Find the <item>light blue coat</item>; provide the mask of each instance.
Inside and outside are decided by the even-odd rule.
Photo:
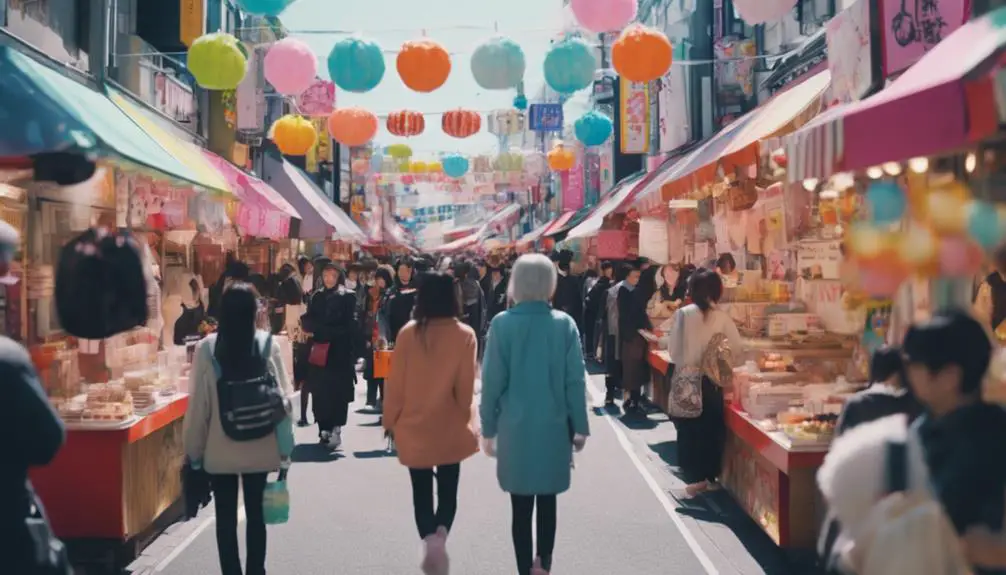
[[[483,437],[497,439],[497,475],[501,488],[508,493],[522,495],[544,495],[561,493],[569,489],[571,480],[572,434],[589,435],[585,382],[585,368],[578,331],[574,320],[565,313],[553,310],[546,302],[524,302],[494,317],[490,326],[483,365],[480,413]]]

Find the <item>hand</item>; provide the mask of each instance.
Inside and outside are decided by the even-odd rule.
[[[587,436],[580,434],[575,434],[572,441],[575,452],[579,452],[584,449]]]
[[[483,437],[481,442],[483,451],[487,456],[495,458],[496,456],[496,439]]]
[[[994,533],[984,526],[975,526],[968,529],[961,541],[962,550],[968,562],[974,566],[994,569],[1006,567],[1006,539],[1001,533]]]

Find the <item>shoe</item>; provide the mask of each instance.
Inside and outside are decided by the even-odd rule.
[[[614,393],[610,391],[606,392],[606,393],[604,402],[605,406],[615,406],[615,400]]]
[[[341,433],[341,428],[336,428],[331,436],[331,441],[329,445],[332,449],[336,449],[340,447],[342,442]]]
[[[548,571],[547,571],[542,567],[542,563],[540,558],[536,558],[534,562],[531,570],[529,575],[549,575]]]
[[[421,569],[424,575],[449,575],[449,558],[446,551],[446,541],[447,533],[445,527],[439,527],[436,533],[428,536],[424,539],[424,555],[421,565]]]
[[[323,445],[330,445],[331,441],[332,434],[327,431],[321,431],[319,434],[319,443]]]
[[[687,485],[685,489],[685,493],[688,498],[693,498],[709,490],[709,481],[699,481],[701,482],[694,483]]]
[[[309,426],[309,423],[307,419],[303,418],[297,422],[297,426],[300,427],[305,427]]]

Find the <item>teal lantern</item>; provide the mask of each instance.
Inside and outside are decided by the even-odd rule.
[[[237,4],[243,11],[253,15],[276,17],[294,0],[238,0]]]
[[[333,47],[328,57],[328,69],[331,80],[340,88],[349,92],[362,93],[372,90],[380,83],[383,78],[386,68],[383,50],[376,42],[358,37],[349,37],[338,41]]]
[[[606,142],[613,132],[613,124],[611,119],[606,115],[592,109],[576,120],[574,127],[575,135],[578,140],[586,146],[598,146]]]
[[[546,55],[544,63],[544,76],[548,86],[560,94],[571,94],[591,85],[594,79],[596,61],[592,48],[584,41],[578,38],[567,38],[554,44]]]
[[[526,66],[525,56],[521,47],[511,39],[500,36],[496,36],[479,45],[473,52],[470,60],[471,70],[476,83],[485,90],[503,90],[516,87],[523,79]]]
[[[901,220],[907,207],[907,198],[899,185],[895,182],[887,180],[871,181],[866,193],[865,200],[873,222],[879,224],[890,224]]]
[[[461,178],[469,171],[469,162],[467,158],[459,154],[448,154],[441,159],[441,163],[444,174],[452,178]]]
[[[524,94],[518,94],[514,99],[513,104],[514,108],[520,111],[526,110],[528,106],[528,100]]]
[[[1004,235],[1003,224],[1000,220],[1000,215],[994,206],[984,201],[974,200],[968,208],[968,215],[967,228],[970,235],[984,250],[992,250],[1000,243]]]

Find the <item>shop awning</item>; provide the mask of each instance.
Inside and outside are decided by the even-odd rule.
[[[517,242],[518,245],[524,245],[533,243],[539,240],[550,227],[562,216],[557,217],[552,219],[541,225],[519,238]],[[568,213],[571,218],[573,212],[571,211]]]
[[[516,224],[520,216],[521,208],[520,204],[509,204],[493,213],[481,227],[479,231],[479,235],[486,236],[493,232],[498,232],[509,228]]]
[[[694,151],[696,144],[692,144],[664,161],[657,169],[646,175],[647,182],[641,182],[632,192],[629,198],[624,201],[619,209],[624,210],[630,205],[642,213],[651,213],[657,211],[667,203],[662,200],[661,188],[664,183],[674,177],[675,171],[685,162],[689,155]]]
[[[629,200],[634,190],[654,176],[656,172],[648,174],[641,172],[626,177],[614,187],[612,191],[600,200],[590,213],[571,229],[565,239],[572,239],[589,237],[597,233],[601,228],[605,217],[612,213],[620,206]]]
[[[890,161],[898,161],[953,150],[990,136],[999,128],[995,114],[994,83],[989,75],[979,72],[1006,47],[1006,28],[994,23],[1006,19],[1006,8],[1001,8],[985,16],[967,23],[931,49],[891,85],[870,98],[831,109],[804,127],[784,139],[788,162],[787,170],[791,181],[813,178],[825,178],[837,172],[859,170]]]
[[[225,177],[231,189],[235,191],[241,201],[237,209],[237,217],[236,222],[242,234],[255,237],[281,239],[289,237],[291,219],[301,219],[300,213],[269,185],[255,177],[245,173],[226,160],[215,154],[192,145],[198,152],[203,154],[209,163]]]
[[[557,221],[544,235],[558,242],[566,239],[568,233],[582,222],[595,210],[597,206],[586,206],[574,212],[568,219]]]
[[[8,46],[0,46],[0,109],[7,118],[4,122],[5,131],[25,130],[23,134],[14,136],[21,139],[21,155],[65,149],[91,150],[102,154],[115,156],[135,165],[151,168],[165,177],[185,184],[226,191],[226,184],[218,174],[201,170],[185,164],[166,150],[105,95],[53,70]],[[22,126],[14,119],[25,119]]]
[[[265,159],[267,176],[265,180],[291,204],[301,216],[300,228],[297,237],[304,239],[338,239],[347,241],[362,242],[367,239],[366,235],[355,222],[328,198],[309,176],[285,160],[276,158],[270,154],[266,154]]]
[[[830,72],[824,71],[793,88],[776,96],[763,105],[733,122],[680,162],[667,182],[661,186],[661,195],[664,202],[686,194],[699,187],[713,183],[719,179],[718,173],[721,169],[726,174],[733,174],[759,163],[761,141],[799,128],[820,112],[823,102],[823,95],[830,83]]]
[[[439,246],[431,251],[435,253],[446,254],[455,253],[474,248],[476,246],[481,242],[481,238],[478,232],[470,235]]]

